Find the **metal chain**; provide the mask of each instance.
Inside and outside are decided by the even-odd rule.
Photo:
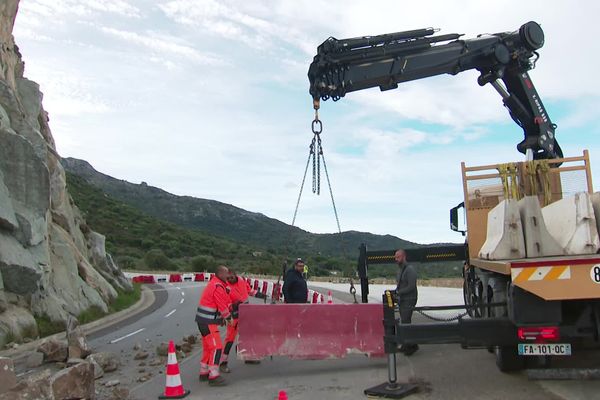
[[[437,317],[428,314],[423,311],[418,310],[417,312],[423,316],[431,320],[439,322],[448,322],[457,320],[464,317],[464,316],[468,315],[468,311],[449,318]]]
[[[322,157],[323,161],[324,170],[325,172],[329,190],[332,202],[332,204],[339,234],[341,234],[342,233],[338,215],[337,208],[335,202],[331,184],[324,156],[321,148],[321,152],[320,156]]]
[[[312,152],[312,143],[311,145],[311,150],[309,153],[302,181],[295,209],[291,226],[295,226],[295,222],[297,215],[301,199],[301,197],[303,190],[308,169],[311,158]]]

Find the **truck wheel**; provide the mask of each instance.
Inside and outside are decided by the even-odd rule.
[[[496,364],[500,371],[505,372],[513,372],[521,370],[525,368],[525,361],[524,357],[518,355],[516,346],[498,346],[495,348]]]

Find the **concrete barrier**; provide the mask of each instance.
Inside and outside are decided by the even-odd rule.
[[[488,213],[487,231],[486,240],[479,253],[479,258],[490,260],[519,259],[526,257],[524,237],[518,203],[515,199],[508,199],[502,201]]]
[[[382,304],[278,304],[274,305],[264,304],[241,304],[240,308],[238,358],[245,360],[255,360],[271,356],[287,356],[292,358],[309,359],[343,358],[348,354],[366,354],[372,356],[384,356],[382,315]]]
[[[543,208],[542,212],[549,232],[563,248],[566,254],[572,255],[583,254],[595,254],[600,247],[597,224],[592,203],[591,196],[584,191],[557,201]]]

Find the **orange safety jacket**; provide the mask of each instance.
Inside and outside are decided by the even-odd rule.
[[[231,316],[230,308],[231,304],[231,300],[227,292],[226,283],[224,282],[216,276],[213,276],[204,290],[200,299],[195,319],[197,323],[208,324],[221,324],[223,321]]]
[[[238,318],[238,314],[239,304],[244,303],[248,303],[248,299],[250,295],[255,295],[257,291],[251,288],[251,287],[247,281],[238,277],[237,283],[232,283],[228,282],[227,285],[228,290],[232,305],[232,314],[233,318]]]

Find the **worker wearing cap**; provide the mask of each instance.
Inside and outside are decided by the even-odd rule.
[[[226,286],[226,281],[229,274],[227,267],[223,266],[218,266],[215,276],[213,276],[204,290],[200,299],[195,319],[202,336],[202,345],[203,351],[199,377],[200,381],[207,381],[212,386],[222,386],[226,384],[225,380],[220,376],[219,369],[220,360],[223,352],[223,347],[218,326],[225,324],[229,325],[233,323],[233,319],[230,311],[231,305],[231,301]]]
[[[407,263],[407,256],[404,250],[400,249],[395,252],[394,258],[399,268],[397,274],[397,292],[401,323],[404,324],[411,324],[413,309],[416,305],[418,296],[417,285],[417,275],[415,269]],[[409,356],[418,350],[419,346],[415,344],[413,345],[402,345],[400,351]]]
[[[307,303],[308,290],[306,281],[303,276],[305,262],[299,257],[295,262],[293,267],[286,273],[282,290],[283,291],[285,303]]]
[[[257,292],[256,290],[252,289],[247,281],[243,279],[240,279],[234,271],[230,269],[227,279],[227,287],[231,303],[231,309],[233,322],[227,326],[224,351],[220,361],[220,371],[226,373],[231,372],[228,366],[228,357],[238,332],[239,304],[247,304],[249,296],[254,296]]]

